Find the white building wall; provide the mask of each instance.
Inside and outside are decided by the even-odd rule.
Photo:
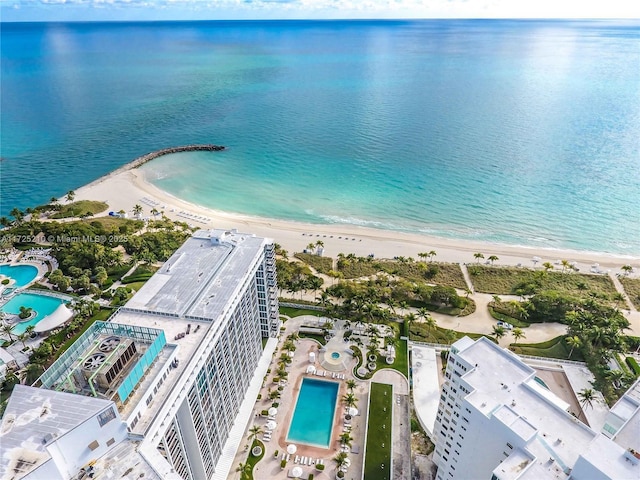
[[[126,439],[128,437],[126,423],[122,421],[115,406],[105,409],[101,414],[111,409],[115,412],[115,418],[102,426],[98,420],[99,414],[89,419],[55,440],[46,446],[47,450],[60,473],[63,478],[69,478],[76,474],[80,468],[87,466],[90,462],[96,460],[106,453],[115,445]],[[88,447],[95,440],[98,446],[92,450]]]

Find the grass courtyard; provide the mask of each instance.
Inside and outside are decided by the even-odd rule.
[[[387,480],[391,479],[392,437],[393,392],[391,385],[371,382],[370,387],[370,398],[366,444],[366,453],[364,469],[364,480]]]

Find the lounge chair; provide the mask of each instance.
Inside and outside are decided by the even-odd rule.
[[[294,460],[294,464],[298,464],[299,462],[299,457],[297,454]]]

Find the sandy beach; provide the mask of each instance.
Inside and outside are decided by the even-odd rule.
[[[467,263],[475,263],[474,253],[479,252],[486,258],[492,255],[499,256],[496,265],[520,265],[528,267],[534,267],[533,257],[540,257],[536,267],[541,268],[542,263],[549,262],[555,264],[560,260],[574,261],[581,272],[589,272],[592,265],[597,263],[602,271],[619,272],[622,265],[631,264],[635,269],[640,269],[640,257],[628,257],[602,253],[523,247],[448,239],[341,224],[320,225],[254,217],[219,211],[192,204],[169,194],[146,181],[140,169],[123,167],[91,183],[76,190],[76,200],[99,200],[108,203],[110,212],[123,210],[132,216],[132,208],[137,204],[143,207],[142,217],[150,217],[153,208],[163,212],[167,217],[204,228],[235,228],[239,231],[272,238],[290,253],[302,251],[308,244],[321,240],[324,244],[324,254],[334,257],[341,253],[362,256],[374,254],[376,258],[391,258],[398,256],[418,258],[420,252],[436,251],[435,261]],[[195,217],[205,218],[209,221],[196,220]]]

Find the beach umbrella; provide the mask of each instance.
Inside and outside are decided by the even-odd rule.
[[[301,477],[303,473],[303,469],[299,466],[295,466],[291,471],[291,473],[294,478],[297,477]]]
[[[266,423],[265,427],[270,430],[274,430],[276,428],[277,424],[275,421],[271,420]]]
[[[291,444],[287,446],[287,453],[290,454],[295,454],[297,450],[297,449],[296,445],[292,444]]]
[[[348,414],[352,416],[354,416],[358,415],[358,409],[354,407],[350,407],[348,410]]]
[[[268,415],[272,416],[277,414],[278,410],[274,407],[270,407],[268,410]]]

